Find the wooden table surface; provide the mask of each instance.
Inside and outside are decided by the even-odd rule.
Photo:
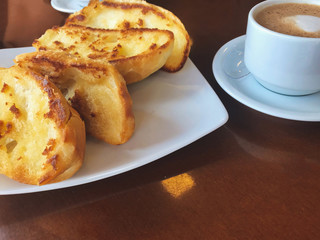
[[[70,188],[29,194],[0,196],[0,239],[76,239],[253,239],[320,239],[320,122],[303,122],[276,118],[253,110],[235,100],[222,90],[213,76],[211,66],[214,55],[223,44],[234,38],[245,34],[248,13],[251,7],[260,1],[254,0],[176,0],[167,1],[153,0],[149,2],[162,6],[175,13],[185,25],[193,40],[193,45],[190,57],[218,95],[229,113],[229,120],[225,125],[195,142],[171,154],[143,167],[103,180]],[[62,24],[66,15],[52,9],[48,0],[15,0],[5,1],[1,0],[0,36],[4,47],[28,46],[48,28],[54,25]]]

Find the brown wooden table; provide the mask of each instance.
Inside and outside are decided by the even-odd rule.
[[[152,0],[151,2],[171,10],[183,21],[194,42],[190,57],[218,95],[227,109],[230,118],[224,126],[195,142],[171,154],[143,167],[106,179],[92,183],[66,189],[21,195],[0,196],[0,239],[139,239],[311,239],[320,239],[320,122],[302,122],[277,118],[253,110],[236,101],[221,89],[213,76],[211,68],[212,60],[217,50],[226,42],[245,33],[248,10],[259,0],[182,0],[160,1]],[[8,41],[7,46],[27,46],[47,28],[61,24],[66,16],[51,9],[49,1],[37,0],[9,0],[10,4],[2,0],[1,12],[9,8],[9,14],[1,13],[1,29],[0,36]],[[35,6],[24,8],[16,2]],[[5,24],[9,24],[4,35]]]

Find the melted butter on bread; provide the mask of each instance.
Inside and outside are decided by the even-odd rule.
[[[164,69],[170,72],[175,72],[181,69],[184,65],[190,52],[191,44],[191,40],[189,35],[180,19],[171,12],[161,7],[139,0],[108,0],[102,1],[94,0],[96,1],[91,1],[89,5],[81,10],[69,16],[66,22],[66,25],[75,24],[94,28],[111,29],[147,28],[168,30],[174,33],[174,44],[173,51],[164,65]]]
[[[122,75],[128,84],[143,80],[151,74],[163,67],[172,52],[174,41],[174,37],[172,32],[166,30],[150,29],[139,29],[117,30],[97,29],[74,25],[62,27],[56,27],[48,30],[38,39],[34,41],[33,46],[39,51],[59,51],[70,54],[90,60],[108,64],[109,63],[115,66]]]
[[[72,176],[81,167],[84,156],[85,134],[85,129],[84,124],[79,115],[75,110],[71,108],[57,87],[46,78],[36,73],[26,69],[15,66],[10,68],[0,70],[0,140],[0,173],[4,174],[11,178],[20,182],[29,184],[40,185],[64,180]]]

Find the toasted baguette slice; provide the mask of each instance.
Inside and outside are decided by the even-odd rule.
[[[66,25],[74,24],[86,26],[95,28],[116,29],[143,28],[153,28],[171,30],[174,34],[174,47],[170,56],[164,65],[164,69],[170,72],[175,72],[181,69],[184,65],[189,54],[191,46],[191,41],[188,33],[179,18],[177,17],[171,12],[161,7],[139,0],[106,0],[101,2],[97,0],[91,1],[89,5],[76,13],[70,15],[66,21]]]
[[[22,68],[15,66],[10,68],[0,70],[0,173],[22,183],[40,185],[61,181],[71,177],[81,166],[83,161],[85,148],[85,126],[79,115],[67,102],[58,88],[46,78],[38,74]]]
[[[71,105],[78,111],[85,122],[87,133],[108,143],[117,145],[127,142],[134,132],[134,118],[132,110],[132,101],[127,89],[126,83],[120,73],[111,65],[106,63],[101,64],[68,55],[62,52],[50,51],[43,51],[23,54],[16,57],[15,61],[20,66],[30,69],[50,78],[62,92]]]
[[[52,28],[48,30],[38,39],[34,41],[33,45],[38,51],[49,50],[63,51],[78,56],[104,63],[108,61],[118,69],[128,84],[139,81],[145,78],[162,67],[165,63],[172,51],[174,39],[172,32],[166,30],[148,29],[111,30],[95,29],[87,27],[71,25],[67,27]]]

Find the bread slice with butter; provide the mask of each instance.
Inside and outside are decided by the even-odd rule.
[[[113,29],[147,28],[152,28],[168,30],[174,33],[174,46],[171,54],[165,64],[163,69],[171,72],[175,72],[181,69],[184,65],[190,53],[191,43],[190,37],[183,24],[178,17],[171,12],[163,8],[146,2],[142,0],[106,0],[102,1],[96,0],[92,0],[88,6],[77,12],[69,16],[66,21],[66,25],[76,24],[94,28]]]
[[[98,61],[101,63],[109,62],[116,67],[119,72],[121,73],[128,84],[142,80],[162,67],[166,62],[172,51],[174,40],[172,32],[166,30],[150,29],[109,30],[101,29],[95,29],[87,27],[72,25],[62,27],[56,27],[48,30],[38,39],[34,41],[33,46],[39,51],[52,50],[65,52],[76,56],[80,56],[93,61]]]
[[[16,64],[23,67],[39,73],[49,78],[61,91],[70,104],[79,112],[85,123],[87,133],[95,137],[108,143],[116,145],[125,143],[130,139],[134,131],[135,123],[132,107],[132,101],[125,82],[121,74],[110,64],[106,63],[102,64],[57,51],[43,51],[39,52],[35,52],[18,55],[15,59]]]
[[[22,183],[40,185],[66,180],[76,173],[81,166],[84,158],[86,137],[84,124],[79,115],[68,103],[58,88],[45,77],[32,71],[16,66],[9,68],[0,70],[0,173]]]

